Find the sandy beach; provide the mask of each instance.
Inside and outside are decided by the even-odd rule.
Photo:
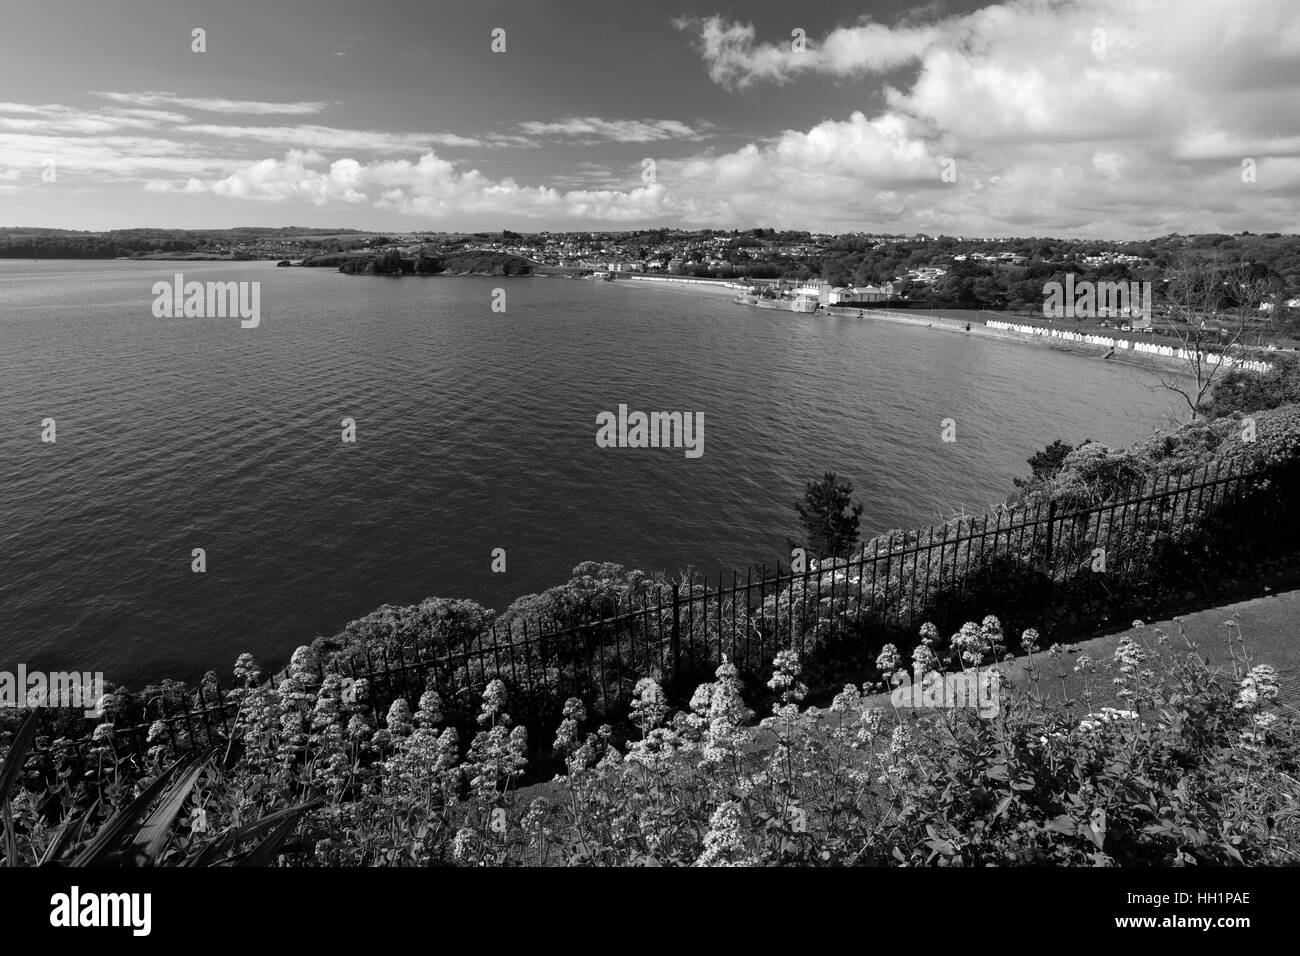
[[[989,328],[983,321],[973,320],[969,322],[927,313],[861,309],[834,309],[812,313],[799,313],[811,317],[857,318],[861,312],[861,321],[887,322],[926,328],[937,331],[998,340],[1038,349],[1047,349],[1151,369],[1155,368],[1173,371],[1183,370],[1185,365],[1181,360],[1143,353],[1116,350],[1083,342],[1071,342],[1039,336],[1030,336],[1007,330]],[[617,279],[620,286],[660,289],[678,294],[715,298],[719,296],[734,297],[738,291],[720,282],[659,278]]]

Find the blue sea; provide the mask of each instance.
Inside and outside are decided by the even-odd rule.
[[[579,561],[607,561],[647,570],[718,572],[787,558],[785,540],[799,531],[793,503],[808,481],[831,469],[854,484],[865,534],[932,523],[960,509],[980,511],[1007,494],[1030,454],[1057,438],[1125,444],[1173,421],[1177,407],[1143,370],[1040,349],[867,319],[752,310],[698,287],[538,278],[363,277],[262,263],[0,261],[0,666],[103,671],[110,683],[195,677],[211,667],[226,676],[238,653],[250,650],[266,666],[385,603],[410,604],[431,596],[471,598],[500,611],[514,598],[563,582]],[[260,325],[246,330],[236,318],[155,318],[152,287],[179,272],[189,281],[260,282]],[[622,404],[633,410],[703,414],[704,455],[689,459],[680,448],[598,448],[596,419]],[[356,421],[356,443],[341,441],[343,418]],[[940,441],[942,421],[955,420],[957,441]],[[41,442],[45,418],[56,420],[56,442]],[[190,570],[195,548],[206,553],[206,573]],[[491,571],[496,548],[506,550],[506,572]],[[491,308],[497,288],[505,289],[505,312]]]

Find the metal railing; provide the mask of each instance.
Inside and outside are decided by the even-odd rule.
[[[651,675],[682,697],[725,656],[745,674],[765,676],[777,649],[790,648],[804,658],[847,639],[874,653],[891,634],[913,633],[922,622],[988,598],[991,578],[1012,579],[1041,593],[1101,572],[1111,581],[1140,576],[1161,549],[1240,496],[1243,485],[1255,475],[1239,459],[1214,461],[1185,474],[1132,482],[1110,500],[1067,508],[1056,501],[1003,507],[990,514],[956,519],[940,526],[879,536],[852,556],[808,560],[806,567],[760,566],[710,577],[691,573],[677,582],[639,584],[542,621],[503,618],[457,647],[425,646],[370,650],[332,659],[321,671],[368,684],[367,704],[377,718],[398,696],[413,702],[426,687],[438,690],[445,700],[464,699],[469,706],[491,679],[505,680],[516,703],[510,712],[555,714],[567,696],[581,697],[596,713],[614,713],[630,701],[637,679]],[[143,717],[114,732],[119,746],[142,742],[155,721],[162,721],[173,740],[182,729],[193,739],[227,740],[238,702],[216,682],[146,705]],[[88,735],[68,745],[86,746]],[[278,684],[283,671],[265,679]]]

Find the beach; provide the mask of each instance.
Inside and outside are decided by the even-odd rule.
[[[804,315],[858,318],[860,312],[863,321],[874,321],[928,328],[938,331],[1004,341],[1035,348],[1070,353],[1143,368],[1184,372],[1187,363],[1181,359],[1111,348],[1104,345],[1067,341],[1041,336],[1031,336],[1013,331],[990,328],[981,320],[966,321],[927,313],[845,308],[834,308]],[[639,288],[656,287],[679,294],[715,298],[721,295],[734,296],[737,291],[720,281],[634,277]],[[616,284],[622,286],[626,280],[619,280]]]

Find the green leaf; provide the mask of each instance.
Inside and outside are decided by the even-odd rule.
[[[136,835],[132,843],[133,850],[148,863],[152,863],[160,853],[170,833],[176,817],[204,769],[211,755],[210,751],[190,766],[182,777],[173,784],[163,796],[158,805]]]
[[[1004,814],[1013,801],[1014,799],[1013,795],[1006,795],[999,803],[992,818],[995,820]]]
[[[1075,835],[1077,830],[1075,822],[1069,815],[1063,814],[1047,822],[1043,827],[1047,830],[1067,835]]]
[[[70,821],[58,829],[53,839],[47,848],[38,865],[45,866],[62,857],[70,845],[74,842],[74,838],[80,829],[78,825]]]
[[[289,807],[276,811],[228,832],[207,844],[199,854],[188,865],[194,867],[209,866],[219,853],[235,848],[242,842],[255,838],[279,825],[285,818],[298,812],[299,807]]]
[[[281,846],[293,832],[301,816],[323,804],[322,800],[317,799],[293,808],[265,839],[237,864],[241,867],[266,866],[277,856]]]
[[[151,782],[125,807],[112,817],[69,865],[75,867],[85,867],[103,865],[111,853],[116,850],[132,828],[163,791],[177,771],[193,758],[186,756],[176,761]]]
[[[11,789],[20,775],[36,733],[39,708],[33,709],[17,732],[4,761],[0,766],[0,806],[7,806]]]
[[[0,826],[3,830],[5,841],[5,858],[9,867],[16,867],[18,863],[18,852],[15,829],[13,825],[11,809],[7,801],[0,806]]]
[[[1088,824],[1086,828],[1087,834],[1096,847],[1100,850],[1104,847],[1105,831],[1104,826],[1099,827],[1094,824]]]

